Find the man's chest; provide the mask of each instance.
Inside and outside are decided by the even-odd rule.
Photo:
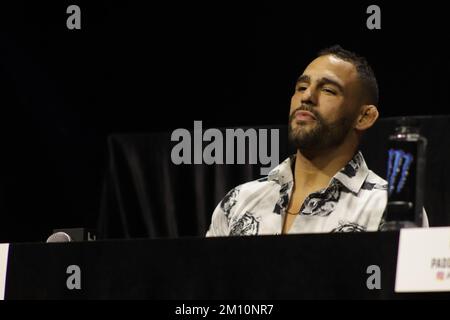
[[[367,230],[370,225],[374,228],[378,218],[382,214],[385,199],[363,199],[347,192],[338,192],[334,189],[327,192],[303,192],[293,193],[285,200],[280,192],[266,193],[259,199],[254,199],[246,205],[240,206],[229,223],[234,235],[247,235],[293,233],[304,233],[327,232],[352,230],[361,231]],[[375,214],[376,220],[370,221]]]

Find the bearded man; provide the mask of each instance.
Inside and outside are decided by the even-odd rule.
[[[219,204],[212,215],[212,221],[206,236],[220,236],[336,232],[369,231],[379,230],[387,203],[387,182],[368,168],[359,147],[362,136],[378,119],[378,85],[373,71],[366,59],[337,45],[321,51],[316,59],[311,62],[298,79],[292,96],[289,117],[289,138],[296,148],[296,153],[277,166],[264,178],[243,184],[231,190]],[[424,227],[429,223],[424,213]]]

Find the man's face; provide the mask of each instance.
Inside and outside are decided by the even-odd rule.
[[[296,85],[294,94],[291,99],[289,123],[289,138],[299,150],[321,150],[338,146],[344,142],[353,126],[360,104],[360,86],[356,68],[350,63],[331,55],[319,57],[312,61],[299,78]]]

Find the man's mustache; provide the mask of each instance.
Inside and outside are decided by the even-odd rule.
[[[315,116],[317,120],[321,120],[321,116],[317,113],[313,106],[307,105],[301,105],[301,106],[295,109],[292,113],[290,117],[290,123],[295,116],[295,113],[298,111],[307,111],[311,113]]]

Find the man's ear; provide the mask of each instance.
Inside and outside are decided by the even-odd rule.
[[[356,120],[355,126],[354,128],[361,131],[367,130],[369,128],[375,123],[379,116],[378,110],[376,106],[374,105],[364,105],[360,108],[360,112]]]

